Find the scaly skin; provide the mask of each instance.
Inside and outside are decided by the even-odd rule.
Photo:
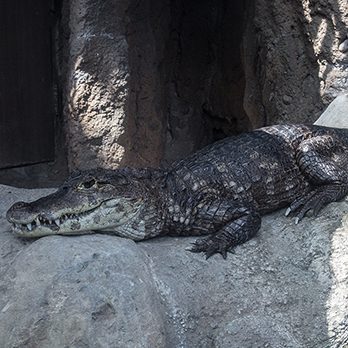
[[[7,220],[13,224],[13,232],[24,237],[37,237],[54,234],[81,234],[96,231],[111,233],[136,240],[141,240],[161,235],[210,235],[206,238],[196,241],[190,250],[194,252],[204,252],[207,258],[219,252],[224,258],[233,247],[252,238],[259,229],[262,214],[287,206],[287,214],[295,215],[297,223],[311,209],[315,214],[326,204],[343,198],[348,193],[348,130],[300,125],[279,125],[264,128],[235,137],[227,138],[211,145],[176,163],[167,170],[143,169],[95,170],[73,173],[55,193],[30,203],[18,202],[7,211]]]

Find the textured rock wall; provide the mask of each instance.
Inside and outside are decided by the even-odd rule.
[[[71,169],[76,167],[85,168],[96,166],[115,166],[123,159],[124,149],[121,138],[124,133],[128,91],[127,80],[129,72],[128,55],[128,45],[126,39],[126,11],[129,1],[114,1],[74,0],[65,3],[65,14],[68,19],[69,38],[66,55],[68,59],[66,70],[65,93],[65,107],[69,165]]]
[[[326,105],[335,97],[348,89],[348,46],[347,49],[348,4],[346,0],[312,1],[308,0],[296,1],[274,0],[270,1],[258,0],[251,3],[248,9],[248,16],[247,25],[243,42],[243,55],[245,59],[246,85],[244,106],[253,123],[258,126],[260,120],[269,124],[284,122],[313,122]]]
[[[100,166],[112,168],[125,165],[140,166],[156,166],[169,163],[219,138],[268,124],[286,122],[313,122],[330,100],[348,89],[348,72],[347,4],[345,0],[314,1],[306,0],[291,2],[283,0],[238,1],[234,2],[206,0],[200,2],[192,1],[167,0],[160,2],[153,0],[140,1],[130,0],[76,0],[64,3],[68,42],[65,46],[67,61],[65,91],[65,116],[70,169]]]
[[[320,89],[318,75],[318,67],[313,50],[306,34],[301,5],[300,1],[283,1],[279,0],[271,1],[257,0],[250,14],[250,18],[243,44],[244,54],[249,59],[246,59],[247,83],[245,98],[246,107],[254,114],[253,119],[258,119],[258,115],[262,115],[262,121],[268,124],[299,121],[310,122],[317,118],[318,114],[322,108],[322,102],[320,98]],[[251,48],[252,56],[247,54]]]
[[[343,91],[348,91],[348,2],[344,0],[312,1],[310,0],[303,0],[302,4],[305,23],[309,39],[312,44],[319,68],[320,90],[321,97],[326,104]]]
[[[211,0],[199,2],[164,1],[160,5],[154,0],[140,2],[125,1],[76,0],[65,4],[67,40],[65,50],[67,59],[65,101],[66,130],[68,134],[69,165],[71,169],[93,167],[97,165],[105,167],[116,167],[120,165],[149,166],[171,162],[221,137],[247,129],[250,124],[243,109],[244,78],[239,46],[243,31],[243,17],[244,5],[218,4]]]

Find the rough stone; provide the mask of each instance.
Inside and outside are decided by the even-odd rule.
[[[348,286],[348,202],[332,203],[316,218],[306,218],[298,226],[281,211],[264,217],[262,227],[256,238],[237,248],[225,261],[217,254],[207,261],[199,254],[190,253],[184,250],[194,238],[160,238],[138,243],[117,237],[104,235],[91,235],[71,237],[47,237],[32,241],[22,241],[8,232],[10,228],[4,217],[6,209],[16,200],[32,200],[53,190],[29,190],[0,186],[0,292],[0,346],[5,348],[16,347],[170,347],[217,347],[221,348],[260,347],[344,347],[343,341],[348,343]]]
[[[288,122],[296,123],[301,122],[313,122],[320,114],[326,105],[338,95],[348,90],[347,55],[341,51],[346,38],[348,22],[347,12],[348,8],[346,0],[331,0],[323,2],[308,1],[290,2],[285,0],[273,1],[258,0],[250,3],[247,15],[242,51],[245,61],[246,83],[244,104],[249,118],[256,120],[262,118],[268,124]],[[293,97],[293,102],[283,99],[283,94]]]
[[[139,166],[156,166],[169,163],[188,154],[209,143],[228,134],[235,134],[251,127],[243,107],[244,81],[241,58],[237,53],[242,35],[244,3],[217,5],[210,1],[204,3],[168,1],[162,1],[160,7],[155,0],[133,1],[74,0],[70,2],[65,1],[65,24],[68,40],[65,45],[65,54],[68,62],[65,71],[65,92],[64,101],[69,163],[70,169],[84,169],[98,166],[112,168],[124,165]]]
[[[317,125],[321,125],[331,127],[348,128],[348,119],[347,115],[348,107],[348,94],[344,94],[335,98],[333,102],[329,104],[327,108],[319,118],[314,124]]]
[[[346,40],[342,42],[339,46],[339,51],[343,53],[347,52],[348,50],[348,39],[346,39]]]
[[[97,166],[106,167],[114,167],[119,164],[123,157],[124,149],[120,140],[124,132],[125,124],[124,116],[127,105],[127,81],[129,73],[128,60],[128,47],[126,39],[126,12],[128,5],[128,1],[113,1],[76,0],[65,3],[65,14],[69,31],[69,39],[66,45],[66,56],[68,61],[65,68],[64,98],[68,151],[68,161],[70,169],[80,168],[84,169]]]
[[[346,0],[331,0],[320,2],[304,0],[295,3],[284,0],[270,1],[202,2],[162,1],[160,7],[155,0],[140,1],[130,0],[76,0],[64,2],[64,18],[68,40],[65,45],[66,66],[63,70],[65,116],[70,169],[79,168],[133,166],[155,166],[168,164],[219,138],[268,124],[283,123],[313,122],[334,98],[348,90],[348,56],[344,51],[348,25]]]
[[[165,338],[161,307],[158,294],[147,264],[147,258],[132,241],[114,239],[109,236],[89,236],[70,239],[67,244],[61,237],[47,240],[43,238],[30,245],[14,259],[10,268],[11,284],[4,293],[1,299],[2,313],[0,347],[111,347],[118,343],[120,347],[164,347]]]
[[[247,14],[247,25],[244,35],[242,53],[246,58],[245,68],[247,72],[245,95],[245,105],[255,105],[251,111],[256,114],[250,117],[263,119],[264,124],[312,122],[318,117],[323,107],[320,92],[320,84],[318,76],[318,68],[312,48],[305,33],[306,29],[303,20],[303,10],[300,2],[258,0],[250,3],[250,8]],[[291,101],[283,96],[291,97]]]
[[[341,43],[347,37],[348,15],[348,5],[346,0],[329,0],[317,2],[307,1],[302,1],[302,5],[304,18],[303,19],[310,44],[315,55],[316,63],[318,67],[318,75],[320,83],[320,95],[325,105],[331,102],[335,97],[348,90],[348,73],[347,69],[348,59],[347,55],[339,49]]]

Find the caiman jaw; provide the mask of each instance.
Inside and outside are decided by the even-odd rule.
[[[42,228],[49,229],[54,233],[58,234],[62,224],[69,223],[71,224],[75,222],[78,223],[81,218],[90,214],[98,208],[99,206],[89,210],[75,214],[76,213],[66,213],[54,219],[49,219],[44,217],[39,214],[35,219],[27,223],[19,222],[12,221],[13,232],[19,235],[27,237],[36,237],[41,235],[41,233],[35,233],[38,229]]]
[[[31,214],[26,220],[15,215],[11,209],[16,209],[11,207],[7,215],[8,221],[12,224],[14,233],[21,237],[30,238],[35,238],[50,235],[73,235],[91,233],[94,231],[111,231],[119,235],[128,235],[132,233],[127,225],[137,217],[142,207],[142,200],[135,201],[122,198],[115,198],[106,200],[88,210],[76,213],[70,213],[66,211],[57,212],[48,217],[50,213],[40,212],[36,214]],[[136,234],[133,238],[139,238]],[[22,209],[26,209],[25,205]]]

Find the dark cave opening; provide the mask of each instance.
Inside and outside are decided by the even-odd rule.
[[[173,0],[170,4],[170,33],[166,46],[165,67],[164,71],[165,77],[167,113],[168,122],[165,152],[165,159],[170,162],[207,144],[224,137],[250,129],[251,125],[243,107],[245,84],[245,78],[242,54],[242,43],[248,2],[240,1],[235,2],[206,0],[201,2]]]

